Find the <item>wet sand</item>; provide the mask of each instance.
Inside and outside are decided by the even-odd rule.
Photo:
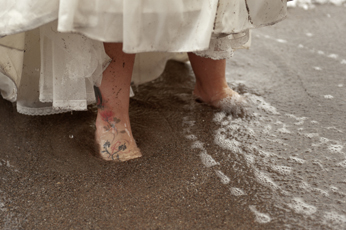
[[[235,229],[342,229],[346,227],[346,140],[345,136],[346,88],[345,72],[346,67],[345,32],[345,8],[326,5],[307,11],[300,9],[290,9],[290,17],[279,24],[254,31],[252,49],[236,51],[235,57],[228,62],[227,76],[231,86],[252,101],[255,116],[247,119],[238,119],[195,101],[191,94],[195,81],[189,65],[172,61],[168,63],[162,76],[153,82],[134,88],[136,96],[130,102],[130,116],[133,134],[144,157],[123,163],[106,162],[95,157],[93,139],[95,110],[40,117],[34,117],[18,114],[12,104],[0,99],[1,134],[0,163],[0,225],[2,229]]]

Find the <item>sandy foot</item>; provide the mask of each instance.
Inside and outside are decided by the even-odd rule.
[[[96,121],[96,126],[95,139],[99,147],[99,153],[101,157],[105,160],[112,161],[125,161],[137,158],[142,156],[140,151],[136,144],[131,132],[131,128],[129,126],[129,119],[118,118],[112,111],[107,111],[105,110],[98,113]]]
[[[197,88],[193,91],[193,95],[195,96],[198,101],[201,101],[210,105],[216,108],[218,108],[224,111],[233,115],[233,116],[242,117],[246,115],[247,113],[248,103],[244,97],[240,95],[239,94],[228,87],[225,87],[224,89],[211,96],[206,93],[205,93]]]

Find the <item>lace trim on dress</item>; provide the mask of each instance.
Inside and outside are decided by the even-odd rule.
[[[29,115],[36,116],[41,115],[39,116],[48,115],[58,114],[61,113],[68,112],[68,110],[55,110],[50,106],[51,107],[36,108],[32,108],[21,106],[21,105],[17,103],[17,112],[25,115]]]
[[[197,55],[203,57],[210,58],[214,60],[218,60],[231,58],[232,57],[234,53],[234,49],[247,48],[249,47],[250,43],[250,30],[245,30],[244,32],[231,34],[213,34],[210,41],[209,47],[207,50],[194,52]]]
[[[87,101],[89,102],[83,101],[55,101],[53,107],[51,103],[46,104],[48,105],[47,106],[39,108],[31,108],[24,105],[24,106],[19,103],[18,102],[16,106],[17,108],[17,112],[25,115],[40,116],[58,114],[73,111],[73,110],[78,111],[83,111],[87,110],[87,106],[96,103],[93,101]]]
[[[80,111],[87,110],[87,105],[88,103],[84,100],[56,100],[53,102],[53,106],[54,110],[59,110],[57,111],[66,110],[75,110]]]

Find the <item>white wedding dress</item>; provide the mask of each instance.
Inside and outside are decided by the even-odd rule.
[[[132,79],[137,85],[154,79],[160,75],[168,59],[173,58],[184,59],[182,52],[193,52],[201,56],[216,59],[231,58],[234,49],[248,47],[250,40],[249,29],[272,24],[286,17],[286,0],[107,0],[0,0],[1,7],[0,13],[0,90],[3,98],[17,103],[18,112],[31,115],[42,115],[58,113],[71,110],[86,110],[88,104],[95,102],[93,87],[100,85],[103,71],[110,61],[104,50],[102,42],[123,42],[123,52],[137,53]]]

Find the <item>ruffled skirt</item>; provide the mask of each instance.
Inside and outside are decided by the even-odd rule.
[[[234,49],[248,47],[250,39],[249,29],[272,24],[281,20],[286,16],[286,0],[138,0],[134,1],[114,0],[105,1],[97,0],[0,0],[2,7],[0,11],[0,88],[3,97],[11,101],[17,101],[17,109],[21,114],[42,115],[74,110],[86,110],[88,104],[95,102],[93,87],[100,85],[103,71],[110,61],[104,50],[102,42],[122,42],[124,52],[137,54],[132,78],[135,83],[140,84],[154,79],[160,75],[167,60],[171,58],[185,59],[181,52],[193,52],[201,56],[216,59],[230,58]]]

